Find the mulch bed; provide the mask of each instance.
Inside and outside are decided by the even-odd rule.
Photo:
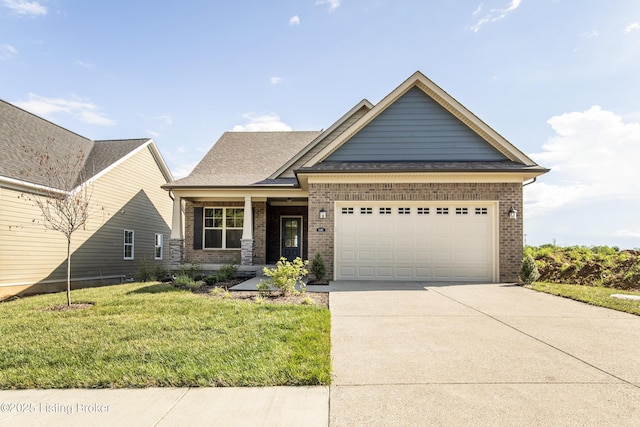
[[[233,290],[233,286],[248,280],[247,278],[237,278],[229,281],[220,282],[213,286],[203,285],[196,289],[192,289],[192,292],[208,297],[223,299],[228,298],[239,300],[254,301],[259,297],[258,291],[247,291]],[[269,295],[263,298],[265,303],[286,304],[304,304],[305,298],[310,298],[314,301],[314,305],[329,308],[329,294],[325,292],[307,292],[297,295],[290,295],[284,296],[278,291],[272,291]],[[224,293],[215,293],[214,288],[222,288],[229,291],[228,296]],[[179,287],[182,289],[188,289],[185,287]]]
[[[287,304],[303,304],[303,300],[308,297],[314,301],[314,305],[329,308],[329,294],[324,292],[307,292],[297,295],[289,295],[285,296],[281,295],[279,291],[275,291],[263,299],[266,303]],[[230,298],[240,300],[254,301],[259,295],[257,291],[234,291],[229,289]],[[219,298],[225,298],[225,294],[219,294],[217,295],[209,293],[207,296]]]
[[[73,303],[70,305],[58,305],[47,307],[42,310],[49,311],[62,312],[67,311],[80,310],[90,308],[94,306],[94,303]]]

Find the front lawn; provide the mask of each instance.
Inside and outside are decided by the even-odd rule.
[[[624,291],[616,289],[592,286],[565,284],[542,282],[537,282],[529,287],[535,290],[569,298],[590,304],[626,312],[633,314],[640,315],[640,301],[620,299],[610,297],[611,294],[619,294],[640,295],[640,292]]]
[[[0,304],[0,389],[17,388],[65,388],[233,386],[312,385],[328,384],[330,380],[330,315],[328,309],[316,306],[271,304],[212,298],[177,289],[167,284],[134,283],[130,284],[72,291],[73,303],[94,302],[94,307],[67,311],[51,311],[46,308],[65,303],[65,293],[36,296]]]

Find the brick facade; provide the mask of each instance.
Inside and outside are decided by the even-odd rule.
[[[187,200],[185,204],[185,222],[184,259],[184,263],[213,264],[218,264],[241,263],[241,249],[194,249],[194,207],[244,207],[244,202],[192,202]],[[254,227],[253,236],[253,264],[264,264],[266,259],[266,202],[252,202],[254,219],[253,223]]]
[[[523,254],[522,187],[521,183],[378,183],[376,184],[309,184],[309,212],[318,212],[324,208],[327,212],[327,219],[320,219],[318,215],[309,215],[309,246],[308,257],[313,258],[316,252],[320,252],[325,260],[328,276],[333,278],[334,260],[334,201],[494,201],[498,201],[499,245],[499,282],[517,281]],[[519,211],[518,220],[508,220],[508,211],[512,207]],[[326,230],[322,233],[315,230],[321,227]]]

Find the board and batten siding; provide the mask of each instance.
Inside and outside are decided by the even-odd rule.
[[[408,91],[329,156],[325,161],[330,162],[356,162],[411,161],[500,161],[506,159],[501,153],[452,114],[418,88],[414,87]]]
[[[72,280],[89,279],[93,280],[116,276],[130,277],[137,271],[138,261],[144,258],[154,260],[155,233],[163,234],[163,261],[168,263],[172,202],[167,193],[160,186],[167,182],[149,148],[146,147],[99,178],[92,185],[92,212],[85,228],[77,231],[72,235]],[[0,299],[4,287],[66,281],[66,240],[62,233],[45,229],[41,222],[40,211],[22,198],[19,191],[4,188],[0,190]],[[123,260],[123,242],[125,229],[134,231],[134,260]]]

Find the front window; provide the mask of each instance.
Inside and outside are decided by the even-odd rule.
[[[134,231],[130,230],[124,230],[124,237],[123,258],[126,260],[134,260]]]
[[[233,249],[237,249],[241,248],[241,240],[243,232],[244,218],[244,208],[204,208],[204,248]]]

